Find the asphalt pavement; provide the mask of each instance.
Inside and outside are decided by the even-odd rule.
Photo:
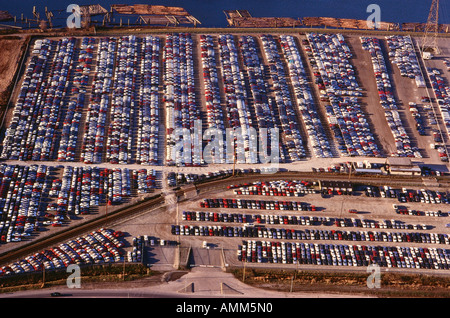
[[[36,290],[20,291],[12,293],[0,294],[0,298],[45,298],[52,297],[50,293],[59,292],[63,298],[171,298],[282,298],[347,298],[352,297],[359,298],[368,296],[345,294],[328,293],[286,292],[280,292],[265,290],[253,287],[243,283],[234,277],[232,273],[227,273],[218,268],[212,267],[194,267],[190,272],[176,280],[162,283],[158,285],[147,287],[125,288],[120,287],[120,285],[113,288],[83,288],[83,283],[81,279],[81,289],[71,289],[65,286],[55,287]]]

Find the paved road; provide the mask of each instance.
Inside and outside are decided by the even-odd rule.
[[[149,165],[131,164],[123,165],[107,163],[100,163],[98,164],[91,164],[88,166],[113,169],[117,168],[140,169],[144,168],[167,172],[172,171],[177,172],[200,173],[212,172],[217,170],[228,169],[233,169],[234,164],[209,164],[203,167],[177,167],[162,165],[161,166]],[[292,171],[306,171],[311,172],[312,167],[318,168],[331,166],[332,164],[341,163],[349,161],[354,162],[368,160],[373,163],[386,163],[386,158],[357,157],[353,158],[338,157],[340,158],[318,158],[290,163],[279,163],[278,168],[288,169]],[[31,161],[9,160],[3,160],[2,163],[13,165],[36,165],[59,166],[63,167],[67,166],[78,167],[84,167],[87,165],[82,162],[66,162],[44,161]],[[437,163],[429,158],[412,159],[413,162],[428,164],[434,164],[436,169],[444,172],[448,172],[448,166],[444,163]],[[270,167],[272,165],[256,164],[241,164],[237,163],[235,166],[236,169],[242,169]]]
[[[331,298],[338,297],[336,298],[362,297],[347,294],[294,292],[296,293],[268,291],[249,286],[236,279],[232,274],[223,272],[220,268],[200,267],[195,267],[187,274],[176,280],[168,282],[164,282],[159,285],[149,287],[96,289],[84,289],[82,280],[80,289],[70,289],[66,287],[27,291],[23,291],[5,294],[0,294],[0,298],[44,298],[51,297],[50,293],[57,291],[61,293],[64,297],[85,298],[94,298],[98,297],[107,298],[250,298]]]

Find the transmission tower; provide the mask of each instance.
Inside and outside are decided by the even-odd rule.
[[[438,55],[439,49],[437,43],[437,37],[439,30],[438,17],[439,19],[439,0],[432,0],[432,2],[427,22],[425,27],[424,34],[422,41],[422,52],[433,52]]]

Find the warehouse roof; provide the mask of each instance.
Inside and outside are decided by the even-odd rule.
[[[389,157],[391,158],[387,158],[387,163],[391,166],[405,166],[412,167],[411,159],[410,158],[398,157]]]
[[[387,162],[389,165],[389,170],[391,173],[400,172],[416,172],[420,173],[421,171],[420,167],[412,163],[410,158],[404,158],[392,157],[394,158],[389,158],[388,157]]]

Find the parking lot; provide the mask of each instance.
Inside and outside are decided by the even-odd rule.
[[[130,170],[117,168],[112,170],[89,166],[79,167],[65,166],[64,168],[42,165],[10,165],[2,164],[0,168],[1,182],[1,194],[0,203],[2,207],[0,225],[0,241],[4,251],[13,248],[16,243],[25,243],[33,240],[38,237],[47,236],[66,228],[91,220],[100,215],[104,215],[136,200],[136,196],[147,196],[156,190],[157,182],[157,172],[151,169]]]
[[[2,131],[2,164],[0,250],[4,250],[21,241],[34,239],[42,221],[49,232],[72,222],[71,218],[88,218],[137,200],[154,192],[160,179],[165,194],[169,192],[164,179],[169,172],[197,173],[220,169],[224,157],[207,166],[199,155],[193,152],[188,163],[184,162],[180,152],[171,155],[177,141],[171,134],[177,128],[195,131],[195,120],[201,119],[203,128],[240,128],[244,130],[280,127],[280,159],[287,169],[307,171],[349,158],[382,162],[390,155],[412,157],[415,162],[446,166],[448,139],[448,71],[443,58],[449,58],[449,41],[441,40],[442,56],[429,60],[413,59],[416,47],[403,44],[410,38],[394,39],[401,44],[400,54],[391,42],[393,38],[334,34],[216,34],[212,35],[175,33],[146,36],[52,38],[35,41],[32,45]],[[135,236],[148,235],[201,248],[206,236],[213,248],[223,248],[226,263],[240,266],[236,252],[249,234],[244,229],[258,225],[265,229],[256,234],[255,240],[305,239],[314,217],[328,217],[330,222],[313,225],[319,235],[314,244],[346,237],[345,241],[372,242],[387,247],[395,243],[410,248],[446,244],[448,206],[442,202],[411,201],[379,196],[369,197],[361,188],[352,195],[296,192],[299,197],[241,193],[230,189],[209,196],[204,194],[179,205],[177,209],[158,210],[121,224],[120,230]],[[232,222],[232,230],[222,228],[223,219],[214,220],[215,213],[251,215],[249,222]],[[173,265],[175,249],[154,246],[155,264]],[[343,233],[342,224],[347,224],[352,223],[378,224],[369,236],[365,229],[352,229],[353,233]],[[244,133],[245,157],[236,164],[251,164],[259,162],[257,156],[249,150],[251,141]],[[428,90],[405,72],[418,66],[431,86]],[[205,220],[189,220],[183,212],[214,213]],[[408,57],[403,64],[394,63],[397,54]],[[380,224],[397,223],[405,225],[380,228]],[[283,215],[292,217],[287,223],[279,224]],[[293,218],[305,217],[304,223],[292,223]],[[208,259],[199,253],[196,259]],[[299,226],[293,230],[283,225]]]
[[[318,263],[305,260],[304,262],[282,261],[280,256],[278,261],[269,260],[267,254],[260,261],[255,255],[247,259],[243,246],[251,247],[253,242],[257,242],[254,251],[269,243],[276,245],[295,244],[300,241],[313,246],[346,246],[362,251],[371,250],[376,246],[375,250],[397,255],[403,251],[407,255],[424,253],[423,248],[431,249],[427,253],[440,255],[437,267],[429,259],[412,261],[413,265],[408,264],[389,260],[381,262],[381,266],[390,267],[428,269],[448,269],[448,218],[448,203],[431,203],[410,201],[403,203],[402,189],[396,189],[396,197],[387,196],[379,191],[373,196],[365,190],[356,191],[351,195],[328,194],[324,195],[317,190],[315,194],[308,190],[296,195],[260,193],[246,194],[237,194],[232,188],[224,192],[220,192],[220,198],[255,200],[260,202],[270,200],[274,203],[273,208],[237,208],[220,204],[218,208],[207,208],[199,205],[205,201],[200,197],[197,201],[180,204],[178,222],[172,224],[171,233],[181,244],[191,244],[201,248],[204,241],[224,249],[227,264],[238,266],[243,264],[235,261],[237,255],[242,262],[248,262],[259,266],[274,263],[281,265],[322,265],[343,266],[343,260]],[[324,208],[319,211],[306,210],[302,211],[292,209],[287,202],[297,202],[299,199]],[[344,264],[354,266],[368,265],[373,259],[372,255],[358,257],[358,263]],[[240,245],[240,251],[236,254],[235,244]],[[276,206],[277,199],[285,204]],[[438,216],[440,210],[446,212]],[[403,209],[411,213],[402,213]],[[317,252],[320,261],[321,252]]]
[[[43,251],[30,255],[23,259],[10,264],[6,264],[0,268],[0,276],[29,273],[44,270],[48,270],[63,269],[71,264],[86,265],[105,263],[115,263],[121,260],[122,254],[121,249],[127,244],[123,239],[123,233],[109,229],[100,229],[93,232],[70,240],[49,248]]]
[[[390,87],[388,98],[396,101],[388,116],[380,103],[380,95],[370,55],[363,48],[360,37],[352,35],[319,36],[309,33],[303,35],[213,35],[160,35],[149,37],[126,36],[119,38],[58,38],[40,40],[31,47],[22,79],[15,91],[17,98],[6,119],[6,136],[3,141],[2,158],[9,159],[82,161],[88,164],[106,162],[113,163],[172,164],[170,133],[177,127],[193,127],[194,120],[202,118],[204,127],[237,127],[262,129],[278,126],[282,129],[281,160],[296,161],[307,156],[321,158],[352,155],[373,157],[388,156],[395,153],[440,162],[440,154],[429,146],[436,143],[433,133],[439,128],[446,133],[444,144],[448,141],[444,119],[436,104],[437,123],[429,119],[434,109],[422,98],[432,93],[401,72],[393,62],[393,51],[385,37],[376,37],[383,68],[384,87]],[[419,66],[439,68],[446,80],[446,70],[441,57],[435,60],[418,61]],[[418,113],[423,121],[424,131],[416,129]],[[160,136],[160,124],[165,126],[167,136]],[[413,45],[406,53],[412,56],[417,53]],[[195,158],[194,166],[201,164],[201,158]],[[444,58],[447,43],[442,41]],[[180,81],[190,81],[185,89]],[[167,150],[161,143],[167,138]],[[249,156],[246,162],[255,162]]]

